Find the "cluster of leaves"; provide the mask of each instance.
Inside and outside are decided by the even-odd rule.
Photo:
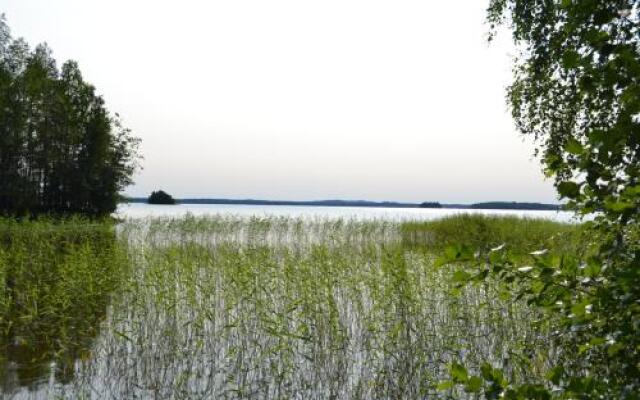
[[[511,25],[515,42],[523,47],[520,57],[516,62],[514,82],[509,90],[509,98],[514,118],[521,133],[535,136],[541,145],[539,151],[548,174],[555,177],[558,191],[574,208],[583,213],[606,212],[608,221],[626,223],[637,222],[640,193],[640,67],[640,2],[636,0],[549,1],[545,0],[491,0],[488,17],[492,26],[505,22]]]
[[[437,387],[441,390],[451,390],[457,385],[461,385],[466,393],[478,394],[482,393],[486,399],[498,399],[515,400],[524,398],[545,400],[550,398],[549,394],[543,386],[538,384],[526,384],[515,387],[510,387],[508,381],[501,370],[497,368],[493,368],[489,363],[483,363],[480,368],[480,375],[470,375],[466,368],[461,364],[457,362],[451,362],[449,369],[452,379],[448,381],[441,382]]]
[[[516,399],[547,399],[553,395],[562,398],[591,398],[597,395],[603,398],[632,398],[640,388],[639,356],[640,340],[637,334],[640,323],[640,291],[638,284],[637,258],[625,260],[619,257],[602,258],[607,250],[597,247],[590,255],[553,255],[545,251],[531,252],[530,263],[523,264],[520,258],[515,259],[503,245],[484,254],[474,253],[467,247],[450,247],[439,261],[440,264],[463,264],[464,268],[456,271],[451,277],[458,287],[485,281],[489,277],[498,278],[514,301],[522,300],[541,311],[539,323],[553,319],[554,329],[553,341],[562,350],[556,365],[547,372],[548,382],[509,382],[496,373],[488,374],[488,366],[482,367],[480,376],[463,379],[462,366],[455,363],[451,365],[452,380],[443,385],[462,384],[468,392],[484,392],[486,398],[495,398],[497,386],[502,397]],[[604,243],[609,243],[605,238],[598,238]]]
[[[580,214],[591,216],[592,241],[591,252],[551,256],[542,251],[532,253],[530,264],[516,263],[500,248],[481,256],[460,248],[447,251],[444,262],[464,262],[468,269],[455,274],[454,279],[461,285],[484,280],[489,276],[496,277],[508,287],[513,297],[527,302],[556,324],[555,339],[563,353],[547,374],[548,382],[508,382],[491,375],[487,366],[477,378],[465,375],[460,364],[451,364],[452,385],[457,384],[472,392],[484,392],[485,398],[495,398],[494,385],[500,386],[500,396],[516,399],[539,398],[638,398],[640,391],[640,186],[640,0],[491,0],[487,17],[493,27],[506,23],[512,27],[514,41],[522,50],[515,66],[515,80],[509,90],[509,99],[519,131],[536,137],[546,173],[554,178],[559,195],[569,201],[569,206]]]
[[[130,131],[121,124],[117,115],[112,116],[105,107],[103,99],[97,95],[93,86],[84,81],[76,62],[68,61],[59,70],[47,45],[38,45],[33,51],[23,39],[13,39],[3,16],[0,16],[0,214],[12,215],[49,213],[54,214],[78,213],[97,216],[111,213],[117,205],[118,193],[131,182],[132,175],[138,165],[137,147],[139,140],[131,136]]]

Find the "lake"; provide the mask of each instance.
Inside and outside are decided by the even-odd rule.
[[[121,204],[116,212],[117,216],[125,218],[138,218],[163,216],[176,217],[183,216],[188,213],[196,216],[217,215],[222,215],[244,217],[279,217],[321,219],[386,220],[402,221],[417,220],[431,220],[447,216],[464,213],[472,213],[488,215],[511,215],[532,218],[542,218],[562,222],[571,222],[574,218],[574,213],[559,211],[513,210],[487,210],[461,209],[395,208],[371,207],[337,207],[315,206],[282,206],[201,204],[183,204],[170,206],[164,205],[153,205],[138,203],[130,204]]]
[[[569,212],[433,209],[224,205],[192,205],[162,206],[135,204],[122,206],[116,215],[125,218],[115,229],[109,221],[90,223],[81,220],[0,222],[0,297],[0,397],[16,399],[132,398],[273,399],[475,398],[461,390],[439,391],[438,384],[449,377],[448,364],[457,359],[476,371],[484,360],[520,379],[539,381],[558,355],[548,320],[539,325],[536,311],[506,295],[496,282],[457,288],[449,277],[464,266],[437,267],[433,234],[415,235],[402,229],[401,221],[428,220],[459,213],[514,215],[570,222]],[[493,229],[506,234],[508,248],[531,240],[531,249],[559,249],[572,244],[572,232],[579,227],[529,219],[498,222]],[[535,369],[512,369],[511,357],[530,357],[533,348],[536,354]],[[454,232],[478,232],[477,226],[454,227]],[[496,247],[504,239],[490,238],[483,247]],[[491,221],[479,225],[483,231],[491,231]]]
[[[0,255],[0,270],[8,283],[0,295],[0,397],[16,399],[190,398],[211,399],[281,399],[474,398],[461,391],[440,392],[437,385],[448,377],[448,364],[457,359],[476,369],[484,359],[522,379],[542,379],[538,370],[509,370],[511,355],[528,356],[527,349],[536,349],[536,362],[546,368],[556,359],[549,328],[534,324],[536,313],[524,302],[501,296],[499,284],[463,287],[451,295],[450,268],[434,268],[435,254],[404,239],[399,223],[389,221],[289,218],[241,218],[220,214],[220,208],[197,206],[197,210],[217,213],[207,217],[127,219],[115,234],[108,224],[88,224],[75,220],[59,223],[36,221],[1,226],[3,251]],[[416,212],[423,217],[436,215],[433,210],[325,209],[315,211],[322,218],[330,211],[360,218],[356,211]],[[240,210],[258,215],[270,210],[303,212],[301,208],[222,207],[234,215]],[[190,207],[133,207],[139,211],[186,210]]]

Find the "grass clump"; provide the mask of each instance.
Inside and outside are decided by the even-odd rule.
[[[451,361],[464,362],[471,370],[487,360],[516,377],[539,378],[557,355],[551,336],[553,322],[531,323],[540,320],[526,303],[509,298],[503,287],[491,281],[462,288],[449,278],[452,272],[434,263],[447,240],[457,240],[464,219],[405,224],[389,221],[323,220],[218,216],[127,220],[117,226],[81,221],[0,222],[0,273],[3,278],[1,318],[4,365],[14,383],[0,388],[11,395],[40,375],[34,397],[91,398],[324,398],[347,399],[372,398],[442,398],[436,386],[447,377]],[[528,232],[522,247],[559,228],[570,232],[575,226],[492,219],[469,220],[474,244],[490,239],[486,230],[504,226],[502,240]],[[438,233],[440,242],[408,242],[409,232]],[[42,382],[50,368],[53,360],[55,378]],[[517,358],[527,360],[527,364],[512,362]]]
[[[461,245],[469,247],[475,250],[485,251],[504,244],[514,255],[525,255],[533,251],[544,249],[558,253],[574,253],[583,247],[585,242],[585,231],[582,225],[556,222],[545,219],[523,218],[512,216],[489,216],[478,214],[459,214],[432,221],[403,223],[401,227],[402,241],[404,245],[417,249],[421,248],[428,251],[439,252],[450,246]]]
[[[58,380],[65,382],[73,378],[74,360],[88,351],[92,339],[97,335],[99,322],[104,319],[111,292],[117,287],[127,263],[115,233],[113,224],[109,222],[93,222],[77,218],[62,220],[47,219],[18,221],[10,219],[0,219],[0,372],[0,377],[8,386],[17,385],[29,386],[39,379],[47,376],[52,362],[57,363],[54,372]]]

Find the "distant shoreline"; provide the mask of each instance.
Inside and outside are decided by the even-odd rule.
[[[557,204],[552,204],[525,202],[515,202],[497,201],[468,204],[443,204],[431,202],[427,203],[379,202],[360,200],[328,200],[306,201],[270,200],[240,199],[220,199],[198,198],[186,198],[184,199],[176,199],[177,204],[207,204],[230,205],[252,205],[275,206],[311,206],[334,207],[356,207],[379,208],[432,208],[437,209],[441,208],[448,209],[482,209],[505,210],[553,211],[561,211],[564,206]],[[147,203],[147,198],[134,197],[124,199],[122,203]]]

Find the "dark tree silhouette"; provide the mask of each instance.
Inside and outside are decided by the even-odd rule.
[[[131,178],[138,165],[137,147],[139,142],[121,123],[117,114],[112,116],[93,86],[84,81],[76,61],[66,61],[59,70],[47,44],[41,44],[32,51],[23,39],[12,39],[4,17],[0,15],[0,213],[5,215],[70,214],[76,213],[97,216],[107,215],[115,210],[121,189],[132,183]]]
[[[153,191],[149,197],[148,199],[148,203],[151,204],[156,204],[171,205],[176,204],[175,200],[172,196],[161,190],[157,191]]]

